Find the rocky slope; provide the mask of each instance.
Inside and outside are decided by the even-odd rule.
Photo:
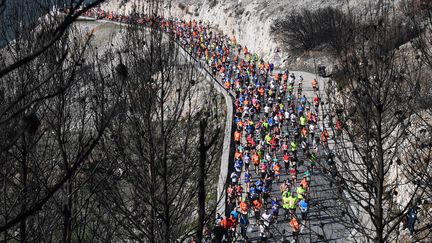
[[[327,5],[340,6],[343,1],[337,0],[299,0],[295,1],[285,0],[269,0],[265,1],[249,0],[230,0],[226,1],[208,0],[203,1],[191,0],[178,0],[173,3],[172,15],[187,18],[193,18],[193,17],[207,21],[227,34],[236,36],[239,43],[246,46],[252,51],[269,60],[273,58],[277,49],[282,49],[270,34],[270,27],[276,19],[281,18],[293,10],[302,8],[307,6],[312,9]]]
[[[292,60],[290,54],[282,51],[284,49],[270,33],[270,29],[275,20],[286,17],[286,15],[295,10],[306,8],[310,10],[331,6],[346,10],[349,8],[356,10],[364,8],[369,1],[367,0],[174,0],[168,1],[164,7],[166,16],[172,16],[184,19],[196,19],[204,21],[224,32],[225,34],[235,36],[240,44],[247,46],[250,51],[257,53],[266,60],[282,65],[286,59],[297,68],[310,69],[314,64],[312,59],[303,59],[299,58]],[[142,1],[132,0],[111,0],[102,8],[119,12],[130,12],[133,5],[137,6],[139,10],[143,5]],[[329,58],[317,57],[317,64],[331,64]],[[280,53],[275,52],[280,49]]]

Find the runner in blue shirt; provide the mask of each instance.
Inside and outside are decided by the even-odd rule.
[[[279,201],[275,196],[271,201],[272,207],[273,220],[276,224],[277,222],[279,213],[279,209],[281,206],[280,202]]]
[[[247,169],[244,175],[244,182],[246,185],[247,186],[246,191],[249,191],[250,187],[251,178],[252,176],[249,172]]]
[[[234,219],[238,220],[239,216],[239,212],[237,211],[237,207],[235,208],[231,211],[230,215],[233,216]]]
[[[307,220],[307,216],[309,211],[310,204],[309,201],[310,200],[306,197],[299,202],[299,206],[301,213],[301,218],[303,222],[302,221],[303,226]]]
[[[247,230],[249,223],[248,215],[246,214],[241,214],[240,217],[239,221],[240,225],[240,232],[243,239],[243,240],[247,241],[248,239],[247,234]]]

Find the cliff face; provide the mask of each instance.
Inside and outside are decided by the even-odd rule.
[[[341,6],[344,1],[338,0],[267,0],[260,1],[254,0],[230,0],[226,1],[218,0],[207,0],[203,1],[189,0],[178,0],[173,2],[172,7],[172,15],[187,18],[197,18],[208,22],[221,30],[226,34],[235,36],[240,44],[245,45],[252,51],[259,54],[267,60],[273,59],[277,49],[282,49],[270,34],[270,27],[276,19],[284,17],[293,10],[306,7],[312,9],[330,5],[337,6]]]
[[[164,2],[163,8],[165,16],[170,16],[177,17],[188,20],[193,19],[204,21],[228,35],[235,36],[238,41],[241,45],[247,46],[249,50],[260,55],[264,60],[273,62],[278,66],[283,66],[287,65],[291,68],[312,71],[315,65],[323,64],[328,67],[334,62],[329,58],[320,53],[310,53],[301,57],[293,57],[292,53],[284,52],[284,46],[273,37],[270,32],[271,27],[275,20],[286,18],[292,11],[304,9],[313,10],[330,6],[345,11],[349,9],[358,15],[363,15],[363,10],[380,1],[360,0],[164,0],[159,2]],[[138,10],[145,8],[145,0],[107,0],[103,7],[104,9],[124,13],[130,12],[134,5]],[[397,5],[402,2],[412,0],[394,0],[390,2]],[[276,54],[276,50],[282,51]]]
[[[235,36],[240,44],[248,47],[250,51],[257,53],[266,60],[275,62],[275,64],[282,64],[282,60],[286,59],[290,53],[282,53],[276,54],[276,50],[284,50],[283,46],[280,46],[270,33],[270,29],[273,23],[276,19],[283,18],[293,10],[306,8],[312,10],[329,6],[345,10],[349,7],[355,9],[362,9],[369,0],[261,0],[172,0],[165,4],[165,16],[169,16],[178,17],[184,19],[195,19],[204,21],[224,32],[225,34]],[[103,8],[119,12],[129,12],[135,4],[138,10],[143,7],[143,1],[133,0],[110,0]],[[314,65],[310,59],[308,64],[304,63],[306,66]],[[319,62],[328,62],[328,60],[320,59]]]

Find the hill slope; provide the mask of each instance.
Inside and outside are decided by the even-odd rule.
[[[276,0],[180,0],[174,0],[165,6],[166,11],[165,15],[177,17],[184,19],[196,19],[206,21],[211,25],[221,30],[226,34],[235,36],[240,44],[247,46],[251,51],[257,53],[266,60],[273,61],[276,51],[283,49],[270,34],[270,28],[276,19],[283,18],[293,10],[306,8],[312,10],[325,7],[330,6],[346,10],[347,8],[362,9],[369,0]],[[105,9],[120,12],[129,12],[135,3],[139,9],[142,4],[139,1],[133,0],[126,1],[122,0],[112,0],[105,4]],[[281,58],[277,57],[276,61],[285,59],[290,53],[281,53]]]

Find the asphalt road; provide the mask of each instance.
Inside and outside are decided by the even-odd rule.
[[[326,163],[319,163],[313,174],[310,189],[310,196],[312,200],[308,223],[304,225],[299,238],[299,242],[345,242],[349,232],[346,231],[344,226],[338,223],[337,217],[340,217],[341,211],[338,205],[338,193],[336,187],[329,182],[323,174],[324,169],[320,166]],[[279,242],[285,237],[292,241],[292,235],[288,220],[283,219],[284,212],[281,208],[278,222],[271,225],[270,229],[271,235],[267,242]],[[303,93],[311,101],[315,94],[312,89],[311,81],[316,77],[315,74],[298,71],[290,71],[298,77],[301,75],[304,78],[303,83]],[[257,242],[259,238],[259,229],[252,216],[248,232],[249,241],[253,242]],[[318,127],[328,127],[327,120],[322,108],[320,108]],[[326,103],[325,99],[324,90],[326,80],[319,77],[319,93],[324,104]],[[281,183],[273,183],[271,194],[271,198],[277,197],[280,198],[281,194],[279,187]],[[298,181],[305,170],[307,166],[303,165],[298,167],[299,171]],[[322,147],[320,145],[318,155],[321,162],[324,156]],[[283,168],[280,182],[290,178],[285,173]],[[299,148],[298,154],[299,160],[303,160],[304,156]],[[259,176],[252,172],[252,182],[256,181]],[[282,161],[283,154],[281,152],[277,154],[279,161]],[[296,79],[294,94],[297,94],[298,83]],[[297,208],[296,214],[300,217],[300,212]],[[267,208],[271,210],[271,204],[267,204]],[[239,182],[244,182],[242,177]],[[314,135],[319,137],[319,134]],[[206,68],[205,66],[200,68]]]
[[[309,219],[303,228],[299,238],[299,242],[345,242],[348,233],[343,225],[339,224],[337,218],[341,216],[341,211],[338,205],[338,192],[335,186],[330,183],[323,173],[324,159],[325,155],[322,146],[318,145],[319,151],[318,156],[321,162],[317,166],[313,173],[310,190],[310,196],[312,200],[309,216]],[[285,237],[292,241],[291,227],[289,225],[289,220],[284,220],[284,212],[282,208],[279,213],[279,219],[277,223],[272,224],[270,231],[272,235],[267,242],[279,242]],[[314,74],[298,71],[292,71],[296,77],[302,76],[304,78],[302,93],[311,101],[314,96],[314,92],[312,88],[312,80],[316,77]],[[250,223],[248,236],[250,241],[257,242],[259,238],[259,228],[252,216],[250,217]],[[326,80],[319,77],[319,94],[322,98],[323,104],[325,104],[325,100],[324,89]],[[281,193],[279,189],[280,183],[273,183],[271,194],[272,198],[276,197],[281,198]],[[328,127],[325,116],[320,106],[318,127]],[[299,166],[299,172],[298,181],[300,181],[301,176],[306,169],[306,164]],[[289,179],[289,175],[285,174],[284,168],[280,182]],[[298,154],[299,160],[303,160],[304,156],[299,148]],[[257,180],[259,176],[252,172],[252,182]],[[283,161],[283,155],[281,151],[277,155],[279,161]],[[294,94],[297,94],[298,84],[296,79]],[[271,204],[267,204],[267,207],[271,213]],[[300,218],[300,211],[298,208],[296,214]],[[240,182],[243,182],[243,172]],[[319,136],[318,132],[315,136]]]

